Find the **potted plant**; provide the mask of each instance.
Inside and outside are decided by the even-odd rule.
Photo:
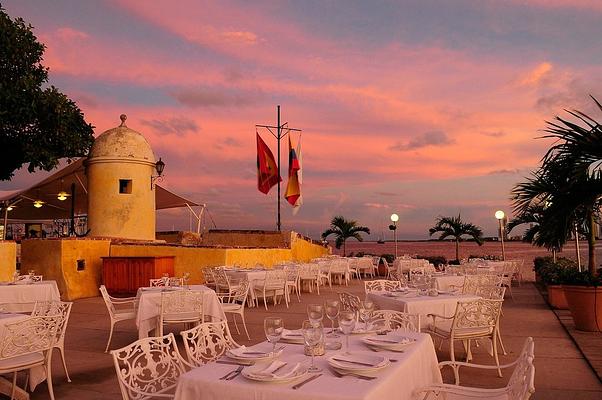
[[[577,267],[574,261],[564,258],[559,258],[555,264],[551,258],[545,258],[538,266],[537,270],[541,283],[547,286],[548,301],[551,306],[558,309],[568,309],[568,304],[565,296],[563,287],[561,285],[564,279],[564,275],[572,270],[576,271]]]
[[[584,331],[602,331],[602,280],[599,273],[595,275],[588,271],[579,272],[573,269],[567,269],[562,277],[562,284],[571,314],[575,323],[576,329]]]

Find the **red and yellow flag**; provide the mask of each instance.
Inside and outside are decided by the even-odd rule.
[[[296,208],[301,205],[301,181],[300,177],[301,173],[301,163],[298,154],[300,154],[300,136],[298,141],[297,152],[292,146],[291,139],[289,133],[289,166],[287,188],[286,187],[285,197],[292,206]]]
[[[257,132],[257,158],[258,180],[258,190],[266,195],[272,187],[282,180],[279,174],[278,168],[272,152]]]

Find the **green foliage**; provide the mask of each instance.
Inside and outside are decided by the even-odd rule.
[[[587,286],[602,286],[602,279],[600,276],[600,270],[596,276],[589,271],[584,271],[580,272],[575,268],[565,269],[560,278],[560,284],[564,285]]]
[[[389,264],[392,264],[394,262],[395,258],[394,254],[390,254],[386,253],[388,254],[382,254],[381,257],[382,258],[386,260]]]
[[[577,265],[575,261],[567,258],[558,258],[555,264],[552,257],[538,257],[534,259],[534,269],[543,283],[547,285],[558,285],[563,283],[576,272],[578,273]]]
[[[45,45],[38,42],[32,31],[32,27],[19,18],[12,20],[0,5],[0,180],[6,180],[12,177],[15,170],[28,163],[28,171],[33,172],[36,168],[48,170],[56,167],[60,158],[71,158],[86,155],[94,140],[92,126],[85,122],[83,114],[77,105],[53,86],[47,87],[48,71],[41,63]]]
[[[343,255],[346,255],[345,243],[347,239],[354,238],[359,241],[363,241],[363,237],[359,234],[362,232],[370,234],[370,229],[366,227],[357,225],[357,221],[351,220],[347,220],[341,216],[335,216],[331,221],[330,228],[322,233],[322,239],[326,239],[329,235],[335,235],[335,246],[338,250],[342,245],[343,249]]]

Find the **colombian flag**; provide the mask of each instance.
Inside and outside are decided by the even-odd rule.
[[[292,206],[296,208],[302,204],[301,197],[301,162],[299,157],[300,153],[300,137],[297,148],[297,152],[292,146],[291,139],[289,133],[289,166],[288,179],[285,197]]]
[[[266,195],[272,187],[282,180],[280,176],[276,162],[272,153],[269,148],[257,133],[257,158],[258,180],[258,190]]]

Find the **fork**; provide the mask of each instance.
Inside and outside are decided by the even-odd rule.
[[[240,366],[236,368],[236,369],[229,372],[225,375],[219,378],[221,380],[229,380],[231,375],[235,374],[237,375],[241,373],[244,367],[245,366],[240,365]]]
[[[361,379],[369,381],[376,379],[377,379],[377,377],[371,376],[362,375],[357,373],[351,372],[341,372],[337,370],[333,369],[332,370],[332,371],[336,377],[341,378],[345,376],[352,376]]]

